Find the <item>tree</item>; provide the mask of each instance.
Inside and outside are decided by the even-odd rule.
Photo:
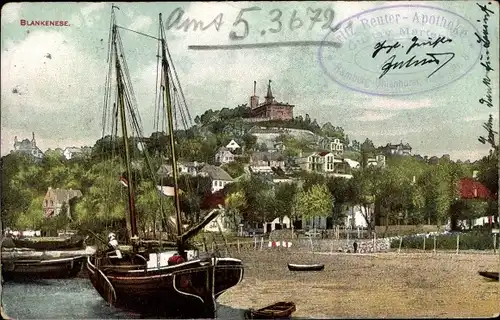
[[[331,178],[327,180],[327,186],[332,197],[334,201],[333,214],[333,224],[338,225],[343,224],[345,216],[344,213],[347,205],[349,201],[349,180],[345,178]]]
[[[370,139],[366,138],[364,142],[362,143],[360,147],[361,157],[361,166],[362,168],[366,168],[368,161],[369,158],[375,154],[373,153],[377,150],[376,149],[373,143]]]
[[[299,191],[296,197],[295,204],[296,215],[300,216],[304,218],[313,218],[313,229],[314,227],[314,217],[322,216],[325,217],[331,214],[333,202],[332,201],[331,195],[325,184],[321,185],[317,184],[312,186],[308,191],[304,190]]]
[[[293,212],[293,204],[295,197],[297,193],[297,183],[282,183],[275,186],[275,201],[277,209],[277,215],[282,218],[286,216],[292,218]]]
[[[247,152],[255,149],[257,142],[257,137],[254,135],[247,133],[246,134],[242,136],[243,143]]]
[[[379,176],[381,176],[379,168],[369,167],[363,170],[354,172],[353,177],[349,181],[349,196],[350,202],[354,205],[359,205],[361,208],[361,213],[367,224],[367,230],[370,237],[375,227],[375,204],[380,188]]]
[[[245,207],[246,203],[245,194],[241,191],[237,191],[239,192],[230,193],[226,198],[225,203],[225,207],[226,211],[231,218],[232,218],[233,226],[237,228],[238,226],[238,219],[240,212],[241,209]]]
[[[271,185],[259,177],[255,176],[251,176],[247,178],[246,177],[237,182],[230,184],[231,188],[243,191],[246,201],[246,206],[241,209],[244,221],[251,223],[261,223],[265,222],[267,217],[269,214],[269,208],[268,201],[274,202],[274,199],[270,197],[271,191]]]

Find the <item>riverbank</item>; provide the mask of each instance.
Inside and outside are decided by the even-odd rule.
[[[220,297],[220,303],[239,309],[256,308],[265,306],[277,301],[294,301],[298,307],[294,317],[489,317],[499,312],[500,286],[497,282],[489,281],[478,275],[478,270],[488,270],[495,271],[499,269],[499,255],[407,254],[315,254],[290,250],[269,250],[249,251],[234,256],[243,260],[246,267],[244,279],[241,284],[233,288]],[[286,263],[324,263],[326,269],[322,272],[289,272]]]

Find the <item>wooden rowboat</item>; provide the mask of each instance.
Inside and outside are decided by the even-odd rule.
[[[86,239],[82,236],[78,235],[73,236],[59,237],[39,237],[13,238],[13,242],[17,248],[29,248],[37,250],[54,250],[77,249],[81,249],[85,247],[84,240]]]
[[[482,276],[486,278],[498,281],[499,279],[499,273],[497,272],[479,271],[478,273]]]
[[[288,264],[288,269],[291,271],[322,271],[324,268],[324,264]]]
[[[46,279],[69,278],[75,277],[81,270],[86,259],[86,256],[77,256],[53,259],[19,259],[7,261],[2,261],[2,275],[6,280],[21,279],[21,278],[28,279]]]
[[[257,310],[251,309],[246,312],[245,317],[248,319],[283,319],[290,318],[291,314],[296,311],[296,307],[294,302],[279,302]]]

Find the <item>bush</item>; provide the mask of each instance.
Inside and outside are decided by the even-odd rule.
[[[459,245],[459,250],[494,250],[493,235],[488,232],[469,232],[471,233],[460,234]],[[456,250],[457,246],[457,234],[445,234],[436,236],[436,250]],[[409,237],[404,237],[401,246],[402,248],[423,250],[424,236],[407,236]],[[434,237],[431,236],[425,239],[425,250],[434,250]],[[400,239],[393,239],[391,242],[391,248],[399,248]]]

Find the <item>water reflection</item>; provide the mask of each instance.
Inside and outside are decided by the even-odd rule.
[[[10,281],[3,283],[3,303],[7,315],[16,319],[132,319],[151,318],[151,316],[142,316],[132,313],[119,310],[108,306],[95,290],[88,279],[78,279],[71,279],[40,280],[35,282]],[[244,319],[244,310],[240,309],[236,309],[223,305],[219,305],[218,312],[218,319]]]

